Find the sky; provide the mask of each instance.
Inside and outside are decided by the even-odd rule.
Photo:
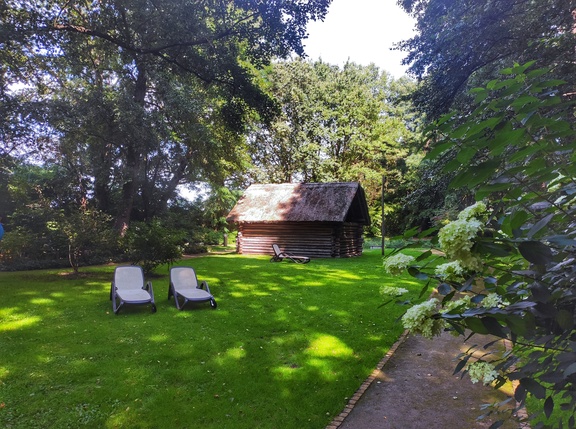
[[[390,50],[394,43],[410,38],[414,33],[414,20],[399,8],[396,4],[396,0],[333,0],[324,21],[311,22],[308,26],[309,37],[303,41],[306,53],[311,60],[322,59],[326,63],[342,66],[347,60],[363,65],[375,64],[381,69],[390,72],[396,79],[404,74],[406,67],[401,65],[401,60],[406,54],[402,52]]]

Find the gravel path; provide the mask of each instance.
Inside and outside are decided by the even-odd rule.
[[[453,375],[456,364],[455,358],[460,352],[468,349],[470,345],[490,341],[485,337],[474,336],[464,344],[463,337],[455,337],[446,333],[440,337],[430,340],[417,336],[404,335],[381,362],[370,378],[363,384],[343,411],[326,429],[485,429],[499,419],[493,415],[480,420],[476,419],[485,412],[481,408],[482,404],[499,402],[507,398],[506,394],[479,383],[473,385],[468,376],[461,378],[461,374]],[[507,421],[501,428],[509,429],[522,427],[517,422]]]

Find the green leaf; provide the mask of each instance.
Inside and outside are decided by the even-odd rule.
[[[421,238],[425,238],[430,236],[431,235],[436,233],[439,229],[439,227],[432,227],[430,228],[425,230],[418,233],[418,237]]]
[[[488,90],[492,90],[496,87],[495,86],[499,81],[498,79],[494,79],[494,80],[489,81],[486,86],[486,87]],[[512,74],[510,73],[504,73],[508,70],[512,71],[510,70],[512,69],[503,69],[501,72],[501,74]]]
[[[566,368],[563,373],[565,378],[570,376],[574,374],[576,374],[576,362],[574,363],[573,363]]]
[[[445,142],[438,144],[434,145],[434,146],[431,151],[427,154],[426,158],[430,159],[434,159],[446,151],[454,147],[454,143],[450,141],[446,142]]]
[[[428,275],[420,271],[418,268],[412,266],[407,268],[407,270],[410,275],[418,279],[419,280],[426,280],[430,277]]]
[[[536,380],[529,378],[520,378],[520,383],[528,392],[532,394],[538,399],[543,399],[546,395],[546,389],[540,384]]]
[[[447,294],[444,297],[442,301],[442,306],[444,306],[448,301],[452,300],[456,293],[456,291],[454,290],[452,290],[452,288],[444,283],[442,284],[449,287]],[[440,287],[439,289],[439,293],[441,293],[440,291]]]
[[[521,129],[515,129],[503,132],[499,137],[506,141],[507,144],[510,145],[514,146],[516,145],[523,140],[526,134],[526,130],[523,128],[519,128]]]
[[[485,88],[481,87],[476,87],[469,90],[469,93],[474,94],[474,93],[485,92],[486,90]]]
[[[430,282],[427,282],[422,288],[419,295],[419,298],[421,298],[427,293],[429,285]]]
[[[510,190],[514,185],[511,181],[504,181],[508,178],[504,177],[500,177],[497,181],[482,185],[478,186],[475,196],[476,200],[482,200],[494,193]]]
[[[515,67],[514,65],[513,70],[515,74],[521,74],[525,73],[525,71],[536,63],[536,61],[535,60],[531,60],[521,65],[519,64],[515,64]]]
[[[492,89],[496,90],[504,88],[510,88],[510,87],[514,88],[518,85],[518,81],[516,78],[501,80],[497,82],[496,82]]]
[[[525,336],[528,330],[526,322],[522,317],[515,315],[508,315],[505,320],[506,324],[511,331],[515,334],[519,336]]]
[[[410,229],[405,231],[402,237],[405,239],[408,239],[413,237],[417,235],[419,231],[419,229],[418,227],[414,227]]]
[[[535,97],[530,95],[526,95],[518,98],[514,100],[511,104],[512,107],[523,107],[530,104],[531,105],[535,103],[539,103],[540,101],[539,99]]]
[[[530,71],[526,74],[528,78],[536,78],[544,75],[548,73],[551,70],[548,68],[541,68],[533,70]]]
[[[483,91],[477,91],[475,94],[475,103],[480,103],[485,100],[487,99],[490,94],[490,92],[483,89],[481,90]]]
[[[515,211],[510,217],[510,227],[512,230],[516,230],[521,228],[529,218],[530,216],[527,212],[522,209]]]
[[[572,330],[574,327],[574,320],[572,312],[568,311],[564,309],[560,309],[562,310],[559,310],[556,316],[556,320],[559,326],[563,329],[567,331]]]
[[[434,123],[438,126],[443,124],[449,121],[454,117],[454,113],[447,113],[443,115]],[[434,126],[433,128],[435,128]]]
[[[543,228],[550,222],[554,215],[553,213],[548,215],[542,219],[532,226],[532,227],[528,233],[528,238],[531,238],[538,232]]]
[[[554,401],[552,396],[548,396],[545,401],[544,406],[544,411],[547,418],[550,418],[554,408]]]
[[[469,137],[487,129],[491,130],[502,121],[503,117],[492,117],[494,118],[489,118],[478,123],[470,127],[466,135]]]
[[[461,167],[462,165],[458,159],[456,158],[454,158],[445,165],[443,169],[444,172],[451,172],[455,171]]]
[[[489,160],[474,167],[470,167],[466,173],[458,175],[449,185],[449,189],[457,189],[466,186],[471,189],[478,185],[487,181],[490,177],[494,175],[495,171],[499,167],[499,162],[494,160]]]
[[[450,134],[450,136],[454,139],[459,139],[463,137],[468,134],[468,131],[470,127],[468,123],[466,123],[453,130]]]
[[[465,164],[467,164],[478,152],[477,148],[471,146],[467,146],[459,151],[458,152],[456,157],[460,163]]]
[[[483,334],[489,334],[489,331],[479,318],[471,317],[464,320],[466,324],[469,329],[476,333]]]
[[[495,318],[491,317],[485,317],[481,319],[482,323],[486,328],[490,334],[503,338],[507,336],[506,335],[504,331],[502,326],[500,324]]]
[[[553,87],[556,87],[568,83],[564,80],[558,79],[552,79],[550,80],[544,81],[539,83],[536,87],[549,89]]]
[[[489,254],[493,256],[501,257],[510,256],[512,249],[507,243],[502,243],[491,241],[493,242],[486,242],[482,241],[477,243],[475,248],[479,253]]]
[[[428,250],[422,253],[416,258],[416,262],[419,262],[425,259],[426,259],[432,255],[432,251],[430,250]]]

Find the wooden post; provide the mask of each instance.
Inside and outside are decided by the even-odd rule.
[[[382,210],[381,229],[381,250],[383,257],[385,253],[385,215],[384,210],[385,206],[384,202],[385,188],[385,175],[383,175],[382,178],[382,182],[381,203]]]

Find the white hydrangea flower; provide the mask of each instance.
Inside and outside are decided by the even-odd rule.
[[[481,305],[486,308],[491,308],[496,307],[502,304],[502,300],[501,296],[495,293],[490,293],[481,301]]]
[[[488,212],[485,202],[480,201],[462,210],[458,215],[458,219],[466,221],[473,219],[482,220],[486,220],[486,216]]]
[[[386,258],[384,264],[385,269],[389,274],[394,275],[398,275],[402,273],[407,267],[415,261],[415,258],[412,256],[399,253]]]
[[[450,280],[455,281],[463,279],[464,270],[459,261],[454,261],[446,263],[436,266],[435,270],[435,274],[443,280]]]
[[[447,323],[442,319],[433,319],[431,316],[437,313],[437,307],[438,301],[435,297],[418,305],[415,305],[406,311],[402,318],[402,322],[405,329],[409,329],[412,333],[419,334],[426,338],[430,339],[440,334]]]
[[[477,361],[467,365],[467,370],[473,384],[482,381],[486,385],[497,379],[498,373],[493,365],[487,362],[481,361]]]
[[[380,289],[380,294],[384,295],[393,296],[400,296],[404,294],[408,293],[408,290],[404,288],[395,287],[387,286],[382,286]]]
[[[444,304],[444,311],[446,312],[450,311],[455,308],[463,306],[462,307],[465,309],[472,308],[473,306],[470,295],[465,295],[465,296],[457,300],[453,300],[449,301]]]
[[[459,219],[449,223],[439,231],[439,243],[446,256],[451,259],[458,260],[463,268],[473,270],[480,270],[482,267],[482,262],[480,258],[470,252],[474,243],[473,240],[482,229],[482,223],[476,219],[463,220],[465,219]]]

